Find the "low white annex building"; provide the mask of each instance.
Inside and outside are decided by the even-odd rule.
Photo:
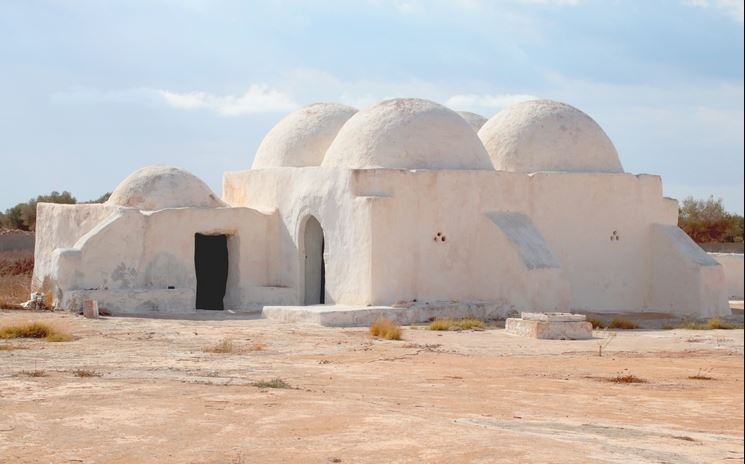
[[[93,299],[113,313],[192,312],[196,309],[256,310],[266,306],[347,305],[356,307],[453,303],[488,306],[503,314],[520,311],[664,312],[701,317],[729,314],[722,267],[677,228],[678,204],[663,196],[660,176],[624,173],[613,143],[593,119],[570,105],[542,100],[515,104],[487,120],[472,113],[459,113],[424,99],[393,99],[360,111],[339,104],[314,104],[288,115],[268,133],[258,149],[251,169],[225,173],[221,200],[198,178],[180,169],[162,166],[143,167],[122,181],[105,204],[38,204],[35,282],[54,292],[56,307],[78,309],[84,299]]]

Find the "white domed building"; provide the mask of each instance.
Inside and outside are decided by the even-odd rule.
[[[729,313],[721,267],[677,228],[677,201],[663,197],[659,176],[625,173],[612,142],[598,124],[580,110],[556,101],[529,101],[512,106],[487,119],[471,113],[457,113],[432,101],[394,98],[361,110],[335,104],[314,104],[291,113],[270,130],[257,151],[251,169],[224,173],[222,199],[218,199],[202,181],[180,169],[155,165],[134,172],[117,187],[107,203],[100,205],[38,205],[35,280],[54,290],[58,307],[78,309],[85,299],[94,299],[113,313],[193,312],[198,309],[261,311],[268,317],[309,320],[327,324],[365,324],[382,313],[406,323],[454,312],[491,318],[521,311],[664,312],[702,317]]]

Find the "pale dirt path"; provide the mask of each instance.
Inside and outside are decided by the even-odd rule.
[[[598,339],[586,341],[544,341],[513,337],[498,329],[476,332],[436,332],[406,329],[403,342],[372,340],[363,329],[333,329],[257,320],[200,321],[117,318],[90,320],[68,314],[0,313],[0,326],[19,320],[45,320],[67,329],[80,338],[73,342],[52,344],[33,340],[0,342],[27,348],[0,352],[0,462],[89,463],[251,463],[520,462],[594,463],[604,462],[743,463],[743,331],[646,331],[596,332]],[[220,354],[202,352],[227,337],[238,347],[264,343],[262,351]],[[258,389],[251,382],[280,376],[296,389]],[[641,384],[614,384],[603,379],[629,373],[648,381]],[[94,370],[101,377],[77,378],[74,369]],[[27,377],[20,372],[42,370],[47,377]],[[699,372],[714,380],[688,379]]]

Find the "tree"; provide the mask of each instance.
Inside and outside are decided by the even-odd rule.
[[[6,210],[5,213],[0,212],[0,228],[18,229],[25,230],[35,230],[37,204],[41,202],[63,204],[76,204],[77,200],[70,192],[66,191],[61,192],[53,191],[47,195],[40,195],[24,203],[19,203],[13,207]],[[98,198],[84,203],[104,203],[110,197],[111,193],[107,192]]]
[[[679,209],[679,217],[678,224],[696,243],[725,242],[743,242],[743,216],[727,213],[722,204],[722,198],[715,200],[712,195],[706,200],[694,198],[690,196],[684,199]]]
[[[36,216],[36,207],[39,202],[66,204],[74,204],[78,201],[67,191],[60,192],[54,191],[47,195],[40,195],[31,199],[25,203],[20,203],[13,207],[8,209],[3,216],[2,227],[25,230],[35,230]]]
[[[3,221],[2,226],[6,228],[15,229],[20,229],[23,224],[22,217],[22,207],[23,203],[20,203],[15,206],[6,210],[3,216]]]

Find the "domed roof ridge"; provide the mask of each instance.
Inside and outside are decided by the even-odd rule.
[[[478,132],[483,125],[487,122],[487,118],[479,114],[473,112],[465,111],[458,111],[457,114],[459,115],[469,123],[474,130],[474,131]]]
[[[577,108],[564,103],[548,100],[531,100],[510,106],[499,112],[486,122],[478,134],[491,159],[495,169],[518,172],[557,171],[580,172],[623,172],[617,151],[605,132],[592,118]]]
[[[475,170],[492,168],[488,155],[472,127],[460,116],[452,110],[432,101],[413,98],[398,98],[380,102],[355,114],[342,127],[327,151],[322,165],[361,169],[387,168],[398,169],[428,169],[432,170],[451,169]]]
[[[210,208],[226,206],[203,181],[187,171],[176,167],[164,165],[150,165],[139,169],[130,174],[115,188],[106,204],[140,209],[150,211],[168,208],[189,207],[197,207]]]
[[[345,105],[334,103],[315,103],[299,109],[287,115],[274,126],[266,135],[258,147],[251,169],[261,169],[279,167],[295,167],[316,166],[320,165],[326,152],[339,130],[348,119],[357,112],[357,109]]]

